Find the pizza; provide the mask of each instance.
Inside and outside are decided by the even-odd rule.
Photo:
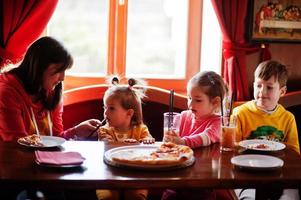
[[[147,165],[176,165],[181,164],[188,160],[192,159],[193,155],[193,151],[190,147],[183,145],[179,145],[169,142],[162,144],[154,149],[147,151],[147,149],[143,150],[141,150],[125,151],[112,156],[112,160],[115,162],[124,164]]]
[[[40,136],[35,134],[27,136],[26,136],[18,139],[18,142],[25,145],[40,147],[43,147],[44,145],[41,140]]]
[[[265,144],[251,144],[247,146],[247,148],[252,149],[268,149],[269,147],[269,145]]]

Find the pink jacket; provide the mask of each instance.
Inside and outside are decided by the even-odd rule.
[[[206,118],[199,120],[195,120],[194,115],[192,112],[187,110],[188,111],[183,111],[181,114],[180,137],[182,137],[185,141],[186,145],[192,148],[196,148],[202,146],[207,146],[211,144],[211,143],[215,143],[220,141],[221,125],[221,121],[220,116],[216,115],[212,115]]]
[[[35,133],[32,117],[31,111],[31,107],[36,118],[38,127],[44,126],[38,123],[40,118],[41,120],[47,116],[47,111],[40,102],[33,103],[30,96],[26,92],[21,82],[12,74],[5,73],[0,75],[0,140],[7,141],[17,140],[18,138]],[[71,128],[63,132],[62,116],[63,108],[62,102],[56,109],[50,112],[51,120],[53,125],[52,130],[54,135],[63,137],[67,139],[72,138],[75,134],[75,129]]]

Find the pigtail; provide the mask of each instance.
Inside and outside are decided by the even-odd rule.
[[[119,80],[117,76],[114,76],[111,81],[111,84],[114,85],[118,85],[119,84]]]
[[[137,98],[142,99],[146,97],[145,93],[146,91],[146,82],[140,79],[129,78],[128,81],[128,85],[129,89],[130,89],[134,92],[137,97]]]

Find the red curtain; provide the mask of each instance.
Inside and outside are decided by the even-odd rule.
[[[56,7],[58,0],[2,0],[0,3],[1,14],[0,21],[0,69],[7,63],[15,63],[21,60],[28,46],[39,37],[45,28]]]
[[[223,58],[222,75],[224,79],[228,84],[230,90],[236,92],[236,100],[242,101],[249,99],[249,91],[247,78],[246,65],[246,55],[261,50],[262,60],[270,59],[270,54],[268,48],[262,48],[258,45],[253,45],[249,44],[246,40],[246,31],[248,0],[211,0],[219,22],[221,29],[223,37]]]

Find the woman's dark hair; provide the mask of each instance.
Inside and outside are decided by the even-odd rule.
[[[46,91],[42,88],[43,82],[43,74],[48,67],[52,64],[60,64],[60,68],[57,69],[57,72],[61,72],[66,70],[70,68],[73,64],[73,59],[69,52],[65,49],[61,43],[51,37],[42,37],[34,42],[28,49],[21,64],[16,68],[9,72],[16,75],[20,79],[24,86],[26,92],[31,95],[36,95],[40,97],[46,109],[52,110],[57,106],[61,99],[62,95],[62,83],[58,84],[55,88],[53,92],[50,96],[46,96]]]

